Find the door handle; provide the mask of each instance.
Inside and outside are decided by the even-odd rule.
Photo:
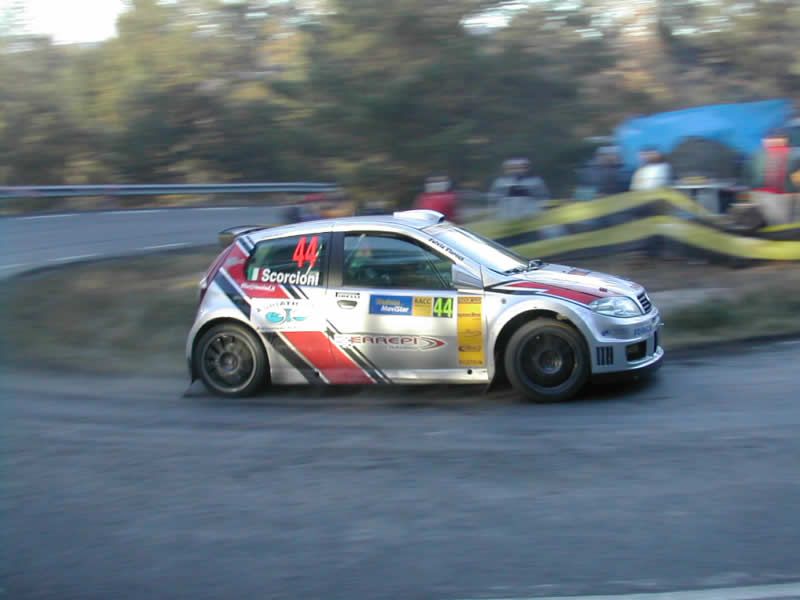
[[[356,307],[358,301],[352,300],[341,299],[337,301],[338,306],[344,309],[351,309]]]

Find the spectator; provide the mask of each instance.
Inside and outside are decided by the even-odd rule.
[[[630,189],[634,191],[651,190],[669,186],[672,180],[672,171],[671,167],[660,152],[653,148],[646,148],[640,154],[640,160],[642,164],[635,172],[631,183]]]
[[[628,181],[629,177],[625,171],[617,148],[613,146],[606,146],[597,149],[591,170],[591,180],[597,196],[603,196],[612,195],[624,192],[628,189]]]
[[[501,218],[511,219],[537,212],[542,209],[545,201],[549,200],[550,196],[549,191],[543,179],[530,173],[530,163],[527,158],[506,160],[503,165],[504,174],[496,179],[490,190],[489,195],[492,204],[499,207]]]
[[[776,194],[787,193],[791,184],[790,162],[791,150],[788,134],[782,130],[777,130],[769,133],[762,141],[762,151],[756,154],[753,159],[752,172],[752,180],[753,188],[757,190]]]
[[[795,192],[800,192],[800,151],[791,148],[788,132],[780,129],[767,134],[762,143],[763,149],[753,157],[751,171],[751,181],[753,189],[750,195],[752,201],[758,205],[767,224],[772,225],[788,223],[800,217],[800,194]]]
[[[418,196],[414,204],[414,208],[433,210],[442,213],[449,221],[457,222],[457,197],[449,177],[445,176],[432,176],[427,178],[425,185],[424,192]]]

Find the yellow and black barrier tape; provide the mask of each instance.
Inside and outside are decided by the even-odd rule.
[[[672,189],[665,188],[657,190],[627,193],[604,197],[596,200],[569,202],[541,213],[529,219],[508,221],[494,220],[471,224],[470,228],[483,235],[493,238],[501,238],[554,226],[560,226],[589,221],[627,211],[643,208],[654,203],[661,203],[676,211],[682,211],[703,219],[712,219],[716,216],[689,197]]]
[[[800,260],[800,241],[791,240],[783,241],[746,237],[724,232],[702,224],[670,216],[654,216],[593,231],[578,233],[516,245],[513,249],[526,256],[548,257],[567,254],[591,249],[635,243],[659,236],[689,246],[717,254],[751,260],[796,261]]]

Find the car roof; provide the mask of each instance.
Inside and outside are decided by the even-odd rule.
[[[380,226],[394,226],[400,229],[405,228],[422,229],[445,221],[445,216],[441,213],[431,210],[415,209],[417,210],[397,211],[390,215],[378,215],[347,217],[317,220],[266,228],[248,232],[248,235],[258,239],[286,235],[294,235],[329,230],[350,229],[352,225],[365,227]]]

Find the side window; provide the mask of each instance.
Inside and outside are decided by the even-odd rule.
[[[247,265],[247,280],[268,283],[285,283],[298,285],[317,286],[324,286],[322,266],[327,254],[328,234],[313,234],[302,236],[295,236],[263,241],[257,245]]]
[[[451,289],[451,262],[437,254],[408,239],[389,235],[352,233],[345,235],[344,246],[343,285],[348,286],[383,288],[433,289]]]

